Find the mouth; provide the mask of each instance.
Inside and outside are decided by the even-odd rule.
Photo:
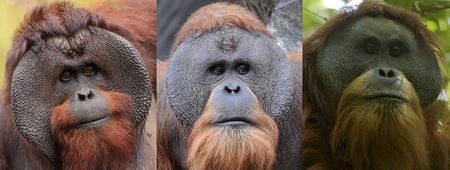
[[[222,126],[244,126],[251,125],[252,123],[249,119],[241,117],[233,117],[231,118],[227,118],[221,119],[217,121],[216,122],[217,125]]]
[[[102,117],[94,120],[82,122],[75,127],[79,128],[92,128],[100,126],[107,122],[111,120],[112,118],[112,117],[108,115],[103,117]]]
[[[387,101],[391,101],[404,102],[408,102],[408,100],[404,97],[400,95],[396,94],[386,93],[382,93],[378,94],[372,95],[366,98],[371,99]]]

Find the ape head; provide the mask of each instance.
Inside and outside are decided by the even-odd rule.
[[[439,65],[439,60],[445,61],[444,56],[434,36],[426,29],[418,15],[386,5],[372,2],[365,2],[358,6],[346,9],[317,30],[313,35],[304,41],[304,101],[306,128],[310,127],[324,131],[322,135],[330,136],[331,149],[334,153],[334,158],[343,160],[334,160],[335,165],[344,162],[350,163],[354,169],[402,169],[427,168],[429,152],[427,145],[427,131],[435,133],[436,114],[422,112],[425,108],[435,101],[443,88],[444,77]]]
[[[304,83],[309,88],[322,88],[324,94],[320,100],[326,100],[326,105],[335,107],[331,111],[335,110],[340,97],[344,89],[357,77],[373,68],[380,67],[391,69],[396,69],[404,74],[408,80],[412,83],[418,95],[421,107],[425,107],[432,103],[436,99],[443,87],[443,82],[442,73],[438,64],[438,60],[444,59],[437,41],[422,23],[420,17],[416,14],[403,10],[399,10],[392,7],[371,2],[367,2],[360,5],[355,9],[348,9],[344,12],[336,16],[320,28],[310,37],[305,42],[305,49],[304,56],[309,58],[306,64],[305,76],[313,77],[314,76],[318,78],[317,83],[320,87],[313,87],[311,83]],[[308,94],[313,93],[312,91],[304,90]],[[306,95],[309,97],[320,97],[313,95]]]
[[[276,122],[280,122],[291,110],[299,80],[298,72],[263,24],[252,14],[240,6],[224,3],[216,3],[202,8],[195,12],[188,20],[179,32],[176,39],[167,72],[166,87],[169,104],[179,124],[189,131],[188,162],[189,167],[193,169],[203,169],[207,167],[214,169],[222,169],[226,167],[233,169],[265,169],[271,167],[275,158],[276,146],[278,142],[278,130]]]
[[[142,59],[131,43],[121,36],[130,36],[126,30],[84,9],[72,8],[69,4],[57,3],[46,7],[38,7],[33,10],[17,33],[8,58],[7,79],[13,118],[16,126],[25,139],[53,162],[62,162],[62,166],[69,169],[76,167],[83,169],[97,166],[115,168],[125,168],[113,162],[129,162],[134,148],[133,137],[137,132],[148,113],[151,101],[151,87],[148,74]],[[107,166],[101,164],[111,164]]]

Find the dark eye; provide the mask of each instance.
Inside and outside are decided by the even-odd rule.
[[[63,82],[67,82],[70,81],[73,77],[73,73],[71,71],[67,71],[67,69],[65,72],[64,70],[60,76],[60,80]]]
[[[364,48],[364,51],[369,54],[374,54],[376,52],[376,48],[375,44],[371,43],[366,43],[363,48]]]
[[[399,46],[395,46],[393,47],[392,47],[390,51],[390,55],[396,57],[396,56],[400,56],[402,53],[402,51],[400,47]]]
[[[225,72],[225,68],[221,65],[217,65],[211,68],[211,73],[215,74],[216,75],[221,75]]]
[[[236,69],[236,72],[239,74],[243,75],[248,73],[249,69],[249,66],[244,64],[239,65]]]
[[[87,76],[91,76],[95,74],[96,72],[96,70],[94,66],[87,66],[84,68],[83,75]]]

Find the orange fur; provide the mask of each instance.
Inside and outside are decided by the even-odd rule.
[[[129,112],[129,98],[126,94],[110,92],[103,94],[108,98],[109,108],[109,113],[113,119],[98,128],[90,128],[76,129],[71,126],[73,121],[68,110],[69,100],[54,109],[51,118],[51,124],[52,130],[58,138],[59,146],[62,153],[62,165],[63,169],[71,170],[80,169],[96,169],[100,168],[117,169],[127,169],[132,157],[134,149],[134,130],[127,116]]]
[[[162,170],[169,170],[173,169],[172,164],[173,160],[172,153],[169,146],[171,141],[170,136],[175,126],[173,122],[177,122],[176,121],[173,114],[169,106],[167,97],[163,97],[166,93],[160,87],[164,86],[164,79],[165,79],[168,66],[168,62],[163,62],[158,60],[157,64],[157,68],[158,72],[157,73],[158,80],[157,103],[157,114],[158,112],[157,121],[158,125],[157,132],[157,169]]]
[[[278,131],[277,124],[265,113],[260,105],[256,103],[251,115],[254,119],[255,125],[243,128],[223,127],[213,126],[216,115],[222,115],[214,109],[214,105],[210,100],[206,105],[205,111],[201,117],[197,120],[189,137],[188,150],[189,148],[187,161],[190,169],[214,169],[221,170],[232,169],[236,170],[257,169],[271,169],[275,159],[278,140]]]
[[[188,38],[192,36],[198,35],[207,32],[212,32],[226,25],[240,28],[244,30],[255,31],[266,35],[272,37],[271,33],[267,30],[264,24],[252,13],[241,6],[223,2],[209,5],[201,8],[192,14],[177,34],[173,48],[175,49],[184,41]]]
[[[302,61],[302,53],[300,52],[292,51],[288,51],[287,53],[286,51],[288,59],[293,62],[297,64],[297,65],[301,65]]]

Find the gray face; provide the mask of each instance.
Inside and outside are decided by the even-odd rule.
[[[363,17],[352,22],[346,23],[338,27],[328,38],[326,45],[319,50],[317,57],[317,70],[320,80],[329,94],[331,94],[329,101],[338,101],[345,87],[358,76],[371,69],[379,67],[395,69],[403,73],[406,77],[413,85],[418,94],[422,107],[426,106],[436,99],[442,88],[443,82],[438,64],[432,51],[425,42],[403,25],[399,24],[394,21],[380,17]]]
[[[294,92],[296,86],[299,82],[298,71],[288,59],[282,49],[276,44],[275,40],[261,34],[247,31],[232,27],[224,27],[217,31],[192,37],[184,41],[175,51],[171,59],[167,76],[166,86],[170,105],[178,120],[185,126],[192,127],[194,123],[203,112],[206,103],[213,89],[228,86],[232,91],[238,84],[243,90],[247,87],[255,94],[263,107],[266,113],[276,120],[280,119],[288,113],[293,100]]]
[[[132,113],[128,116],[134,126],[141,125],[149,110],[151,101],[151,87],[148,74],[141,58],[131,44],[121,37],[111,32],[93,27],[82,30],[71,38],[57,37],[52,37],[43,42],[36,43],[24,56],[14,71],[12,81],[12,109],[15,123],[22,135],[39,150],[53,160],[57,158],[55,151],[55,140],[50,130],[50,115],[53,108],[72,98],[76,92],[83,94],[86,90],[86,97],[92,95],[99,96],[95,91],[91,94],[85,89],[97,89],[125,93],[131,97]],[[97,102],[86,109],[100,108],[99,112],[103,112],[107,108],[94,106],[102,104],[105,100],[99,97]],[[72,111],[77,110],[71,106]],[[79,115],[84,115],[80,111]]]

